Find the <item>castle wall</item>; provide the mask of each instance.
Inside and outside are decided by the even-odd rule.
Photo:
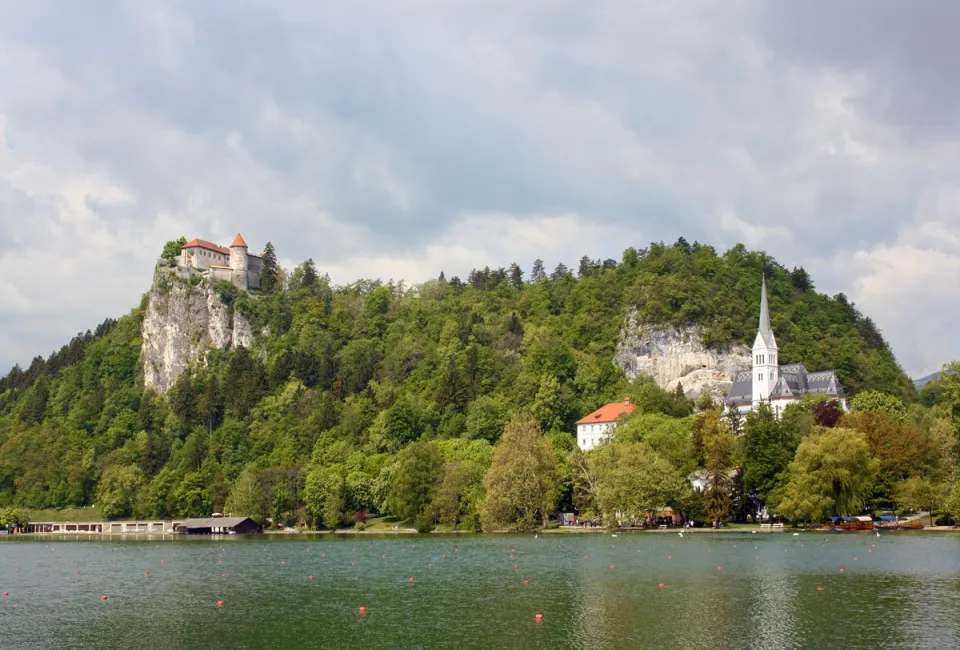
[[[209,268],[213,265],[226,265],[229,261],[227,256],[201,247],[192,247],[181,251],[180,260],[181,265],[186,266],[191,266],[198,269],[204,270]]]
[[[210,270],[210,277],[214,282],[223,280],[224,281],[233,282],[233,271],[228,268],[214,268]]]

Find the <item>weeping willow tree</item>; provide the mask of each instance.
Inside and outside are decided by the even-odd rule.
[[[796,521],[818,521],[832,515],[851,515],[861,511],[870,493],[877,462],[871,458],[869,446],[865,435],[855,430],[842,428],[819,428],[801,443],[789,470],[789,481],[778,510],[785,516]]]

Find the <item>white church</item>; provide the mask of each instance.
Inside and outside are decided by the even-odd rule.
[[[798,402],[802,396],[816,394],[839,400],[843,410],[847,409],[846,396],[834,370],[808,372],[802,364],[795,364],[780,366],[778,362],[778,348],[771,326],[765,279],[762,280],[759,328],[753,347],[753,370],[738,372],[725,402],[728,409],[736,409],[745,413],[757,408],[762,403],[768,403],[776,415],[780,415],[788,404]]]

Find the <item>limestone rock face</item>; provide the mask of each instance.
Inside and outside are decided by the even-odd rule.
[[[678,383],[682,383],[685,395],[692,400],[707,392],[716,402],[721,402],[731,387],[736,373],[752,368],[752,352],[747,346],[735,345],[723,350],[708,349],[703,343],[700,328],[692,327],[678,329],[658,327],[636,321],[635,314],[630,314],[625,323],[613,362],[621,367],[630,379],[642,374],[649,375],[664,389],[675,390]]]
[[[251,347],[254,341],[253,328],[243,315],[224,304],[220,294],[205,283],[194,285],[189,280],[195,273],[183,267],[172,269],[161,266],[157,268],[142,328],[142,354],[145,385],[162,394],[176,382],[182,372],[194,361],[203,363],[205,351],[216,349],[225,350],[236,346]]]

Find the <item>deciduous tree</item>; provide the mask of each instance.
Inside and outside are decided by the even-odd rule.
[[[545,525],[556,504],[558,484],[557,459],[549,439],[542,434],[535,421],[528,417],[518,416],[508,424],[501,440],[494,449],[492,463],[485,479],[486,496],[481,511],[483,529],[528,528],[540,524]]]
[[[862,433],[851,429],[838,427],[830,429],[821,428],[801,443],[794,460],[790,465],[789,480],[785,490],[785,495],[778,508],[781,514],[796,521],[819,521],[830,515],[848,516],[860,512],[865,505],[869,496],[876,467],[876,462],[871,460],[868,441]]]

